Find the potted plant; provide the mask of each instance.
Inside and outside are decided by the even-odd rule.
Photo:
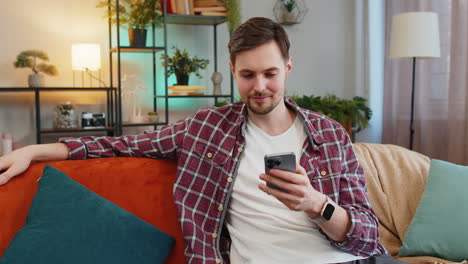
[[[162,14],[160,2],[159,0],[120,0],[119,7],[119,21],[120,25],[128,25],[128,33],[130,42],[130,46],[137,47],[146,47],[146,38],[147,32],[146,27],[151,24],[159,27],[162,23]],[[116,15],[117,11],[115,0],[109,1],[103,0],[95,7],[99,8],[106,7],[110,10],[105,17],[111,19],[111,22],[115,24],[117,21]]]
[[[324,114],[339,122],[347,131],[350,136],[368,127],[372,114],[372,110],[366,105],[367,99],[357,96],[350,100],[340,98],[332,94],[323,97],[319,96],[293,96],[291,97],[300,107]]]
[[[240,5],[239,0],[224,0],[227,11],[227,15],[226,18],[228,26],[228,29],[230,33],[234,32],[241,23]]]
[[[54,65],[47,63],[49,60],[48,54],[43,51],[39,50],[27,50],[22,52],[17,56],[17,60],[14,63],[15,68],[31,68],[34,74],[29,75],[28,82],[30,87],[44,87],[44,77],[41,72],[48,75],[54,76],[58,75],[58,70]],[[39,60],[44,61],[39,63]]]
[[[149,112],[147,113],[148,117],[148,121],[153,123],[157,123],[159,120],[158,112],[154,111]]]
[[[296,1],[294,0],[282,0],[283,8],[284,6],[285,11],[283,14],[283,21],[287,23],[295,23],[296,21],[296,14],[294,13],[293,12],[296,6]]]
[[[170,56],[167,57],[167,75],[176,74],[177,85],[188,85],[189,77],[191,73],[195,73],[198,78],[202,78],[202,77],[199,71],[206,68],[210,60],[201,59],[196,56],[190,57],[188,53],[185,49],[182,51],[177,48],[173,47],[175,51],[172,57]],[[162,66],[165,67],[164,61],[165,59],[165,55],[161,53]]]

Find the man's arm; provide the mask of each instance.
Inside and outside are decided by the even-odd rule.
[[[10,179],[19,174],[25,171],[29,166],[32,161],[48,161],[63,160],[67,159],[69,154],[69,150],[66,144],[60,143],[55,143],[51,144],[35,145],[30,145],[11,152],[4,156],[0,157],[0,185],[7,183]]]
[[[69,155],[71,160],[78,160],[90,158],[117,157],[135,157],[158,158],[170,158],[175,159],[177,150],[182,143],[187,129],[193,117],[189,117],[169,125],[164,126],[157,130],[138,135],[132,135],[116,137],[92,137],[92,136],[77,138],[61,138],[59,142],[67,144],[70,151]]]

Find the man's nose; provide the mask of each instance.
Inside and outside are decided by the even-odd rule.
[[[253,87],[256,92],[263,92],[266,88],[266,82],[264,78],[260,77],[256,77],[255,79],[254,86],[255,87]]]

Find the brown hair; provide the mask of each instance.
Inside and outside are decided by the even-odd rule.
[[[281,25],[267,18],[261,17],[255,17],[248,20],[238,27],[238,28],[233,34],[228,44],[231,62],[235,64],[236,55],[240,52],[255,48],[273,40],[277,43],[280,49],[282,57],[286,60],[289,58],[289,49],[290,45],[287,34]]]

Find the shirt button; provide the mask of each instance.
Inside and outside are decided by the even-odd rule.
[[[238,152],[242,152],[243,150],[242,146],[241,148],[240,146],[238,149]]]
[[[231,183],[233,181],[232,177],[228,177],[227,182]]]
[[[217,238],[217,234],[216,233],[212,233],[212,237],[215,238]]]
[[[326,175],[326,171],[324,169],[322,172],[321,170],[321,175],[324,176]]]
[[[217,262],[215,263],[221,263],[221,260],[217,258],[215,261]]]
[[[214,155],[211,153],[207,153],[207,157],[210,158]]]
[[[223,210],[223,206],[221,204],[218,208],[219,211],[222,211]]]

